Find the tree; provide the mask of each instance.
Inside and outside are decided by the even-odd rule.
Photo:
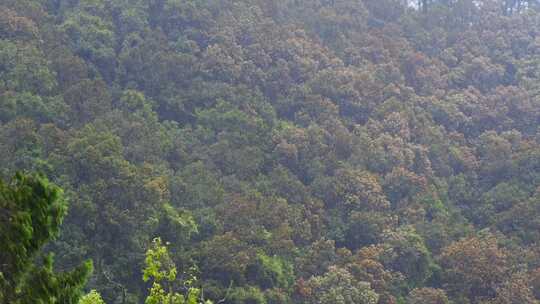
[[[272,288],[280,288],[287,289],[292,284],[293,274],[293,266],[277,256],[269,256],[261,253],[257,255],[257,260],[247,268],[247,276],[250,282],[256,283],[263,288],[267,289]]]
[[[417,233],[415,229],[411,226],[403,226],[394,231],[390,231],[385,234],[385,244],[391,250],[386,262],[393,270],[400,272],[406,276],[408,285],[412,287],[422,286],[430,277],[433,273],[434,265],[430,252],[426,246],[423,237]]]
[[[539,304],[540,302],[539,300],[535,298],[534,291],[529,281],[530,281],[526,274],[522,273],[519,273],[514,275],[507,281],[498,288],[496,294],[497,294],[495,298],[481,303],[484,304]]]
[[[369,282],[373,290],[380,295],[379,304],[387,304],[396,303],[396,296],[399,296],[406,282],[404,275],[399,272],[386,268],[383,264],[385,257],[388,253],[387,245],[382,244],[363,247],[355,253],[351,258],[347,266],[348,271],[359,281]]]
[[[419,288],[412,291],[407,298],[407,304],[448,304],[450,303],[448,299],[444,290],[437,289],[431,288]]]
[[[116,64],[115,59],[115,52],[114,48],[115,34],[112,28],[112,24],[99,16],[93,15],[83,11],[79,11],[71,14],[69,16],[61,26],[61,29],[68,38],[71,47],[80,57],[93,64],[99,69],[105,79],[110,80],[114,75],[114,68]]]
[[[177,280],[177,270],[170,256],[167,248],[167,244],[163,244],[160,238],[155,238],[150,248],[146,251],[145,266],[143,270],[143,280],[146,282],[152,280],[152,285],[149,294],[145,301],[145,304],[210,304],[213,302],[201,300],[201,289],[192,286],[196,279],[193,275],[182,283],[183,289],[188,290],[184,294],[178,291]]]
[[[481,236],[477,236],[463,239],[455,242],[443,249],[440,259],[441,265],[445,270],[443,275],[446,288],[453,295],[457,297],[465,297],[472,301],[484,297],[490,297],[495,295],[497,286],[503,282],[509,272],[509,253],[503,248],[499,246],[497,238],[491,234]]]
[[[61,189],[50,183],[44,176],[17,173],[11,181],[7,183],[0,181],[0,246],[0,303],[24,304],[29,303],[57,303],[76,304],[88,277],[92,270],[92,264],[89,260],[70,272],[56,273],[53,269],[53,254],[46,255],[41,265],[32,263],[46,243],[57,236],[61,224],[67,210],[67,204],[63,197],[63,193]]]
[[[100,80],[83,80],[67,89],[64,92],[64,101],[71,108],[70,115],[74,124],[82,125],[90,122],[96,118],[103,115],[111,110],[111,98],[109,93],[106,88],[106,84]]]
[[[333,304],[337,303],[348,304],[377,304],[380,296],[372,290],[369,283],[357,281],[347,270],[333,266],[322,276],[313,277],[304,284],[307,291],[302,298],[301,303],[310,304]]]
[[[49,68],[46,58],[37,46],[30,44],[25,44],[17,43],[7,40],[0,40],[0,65],[2,65],[2,70],[0,73],[0,90],[3,92],[7,91],[28,92],[38,94],[48,94],[56,86],[55,75]]]
[[[78,304],[105,304],[105,303],[101,297],[101,296],[96,290],[92,290],[87,294],[85,295],[80,299]]]

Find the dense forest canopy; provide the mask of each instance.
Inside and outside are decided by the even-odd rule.
[[[540,304],[540,0],[0,0],[0,177],[0,225],[0,303],[38,303],[76,303],[86,281],[84,304],[172,303],[281,304]],[[57,282],[50,289],[35,291],[34,269],[43,269],[41,282]],[[27,175],[14,172],[40,172],[44,175]],[[55,297],[59,287],[70,290]]]

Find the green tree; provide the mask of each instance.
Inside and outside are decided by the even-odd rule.
[[[423,285],[429,279],[433,272],[434,268],[434,264],[429,250],[426,246],[423,237],[417,233],[413,227],[409,226],[404,226],[395,231],[387,232],[385,236],[385,243],[390,250],[390,254],[386,263],[395,270],[400,272],[406,276],[410,287],[415,287]]]
[[[58,234],[60,226],[67,210],[67,204],[63,197],[62,190],[49,182],[46,178],[38,175],[29,175],[19,173],[9,182],[0,181],[0,239],[0,303],[24,304],[29,303],[77,303],[87,279],[92,270],[92,264],[89,260],[70,272],[57,273],[53,269],[53,257],[51,253],[45,257],[42,264],[34,264],[34,260],[44,245]]]
[[[101,297],[101,296],[96,290],[92,290],[87,294],[85,295],[80,299],[78,304],[105,304],[105,303]]]
[[[338,267],[332,266],[327,273],[321,276],[313,277],[306,283],[309,291],[307,295],[303,297],[302,303],[309,304],[332,304],[336,303],[351,304],[377,304],[380,296],[372,290],[369,283],[358,281],[346,270]]]
[[[196,279],[193,275],[185,281],[181,282],[184,288],[188,292],[182,293],[175,288],[177,283],[177,269],[168,252],[167,244],[163,244],[160,238],[154,238],[151,248],[146,251],[145,266],[143,270],[143,279],[145,282],[152,281],[152,286],[148,296],[145,301],[145,304],[211,304],[211,302],[202,300],[201,295],[201,289],[192,286]]]

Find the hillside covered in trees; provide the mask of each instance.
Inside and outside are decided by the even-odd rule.
[[[77,303],[86,275],[85,304],[157,304],[209,302],[225,304],[540,304],[540,1],[506,0],[277,0],[0,0],[0,175],[6,184],[0,183],[0,247],[24,254],[25,272],[17,272],[7,250],[0,254],[0,303],[30,303],[38,292],[49,295],[48,303]],[[53,278],[52,254],[39,266],[31,266],[30,256],[58,232],[58,237],[41,249],[43,255],[54,253],[54,271],[73,270],[76,288],[69,301],[32,288],[32,267],[43,267],[46,278]],[[38,195],[46,195],[33,229],[43,229],[38,244],[31,241],[31,220],[18,234],[31,251],[16,251],[24,244],[7,235],[16,213],[18,220]],[[9,182],[16,172],[42,172],[42,177],[17,177]],[[64,190],[61,201],[55,201],[59,189],[48,184],[47,179]],[[164,300],[171,289],[180,293]],[[16,274],[23,284],[9,279]]]

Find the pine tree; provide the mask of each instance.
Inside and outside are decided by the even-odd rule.
[[[10,182],[0,181],[0,303],[20,304],[33,303],[60,303],[64,304],[77,303],[87,279],[92,270],[92,264],[89,260],[70,272],[55,273],[53,269],[53,254],[45,256],[42,263],[35,264],[34,260],[44,245],[58,234],[60,225],[67,211],[67,205],[61,189],[50,182],[43,176],[18,173]]]

